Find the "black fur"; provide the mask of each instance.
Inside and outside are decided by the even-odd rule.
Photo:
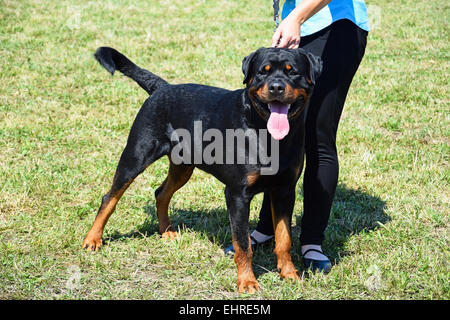
[[[131,128],[126,146],[121,156],[111,190],[120,190],[144,170],[148,165],[165,155],[169,155],[175,143],[170,139],[175,129],[186,129],[193,134],[195,121],[202,120],[203,131],[209,128],[216,128],[226,136],[225,129],[265,129],[269,112],[268,102],[276,99],[269,94],[261,97],[254,93],[275,80],[291,88],[304,90],[305,95],[292,97],[277,96],[276,101],[290,103],[289,116],[290,130],[288,135],[279,142],[279,152],[280,164],[278,172],[273,175],[257,175],[264,166],[260,164],[194,164],[192,165],[211,174],[225,184],[225,195],[234,243],[248,254],[249,243],[248,226],[250,202],[255,194],[267,191],[272,197],[275,219],[286,217],[290,223],[295,197],[295,185],[302,170],[304,151],[304,118],[305,110],[315,82],[321,71],[321,59],[300,49],[294,50],[275,48],[261,48],[244,59],[242,65],[246,88],[233,91],[197,84],[186,84],[172,85],[150,72],[140,68],[115,49],[102,47],[95,54],[96,59],[113,75],[116,69],[134,80],[151,95],[143,104]],[[271,65],[270,72],[261,71],[266,64]],[[256,172],[256,180],[249,179]],[[286,69],[288,63],[291,69]]]
[[[115,70],[118,70],[135,81],[150,95],[157,89],[162,86],[167,84],[166,81],[147,70],[140,68],[132,62],[126,57],[115,49],[107,47],[99,47],[94,55],[97,61],[108,71],[113,75],[114,75]]]

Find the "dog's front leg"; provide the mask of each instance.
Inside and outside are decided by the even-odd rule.
[[[251,241],[249,235],[249,216],[251,196],[247,195],[243,190],[233,190],[227,187],[225,190],[225,194],[232,234],[232,240],[235,252],[234,260],[237,266],[237,281],[238,291],[241,293],[247,292],[251,294],[259,290],[259,285],[254,275],[252,267],[252,256]]]
[[[295,184],[293,187],[280,188],[270,192],[272,216],[275,234],[275,247],[274,251],[277,257],[277,268],[279,271],[282,278],[296,280],[300,280],[297,270],[292,262],[290,251],[292,246],[291,233],[291,224],[292,216],[295,200]]]

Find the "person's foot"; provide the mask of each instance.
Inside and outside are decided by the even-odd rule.
[[[250,237],[251,241],[252,251],[254,251],[257,249],[258,245],[266,242],[270,240],[275,236],[271,235],[266,235],[256,230],[255,230],[251,233]],[[225,254],[230,254],[230,255],[235,253],[233,244],[224,249]]]
[[[304,245],[301,247],[301,251],[306,268],[312,270],[313,272],[317,271],[322,272],[326,274],[330,272],[332,267],[330,260],[323,253],[320,245]]]

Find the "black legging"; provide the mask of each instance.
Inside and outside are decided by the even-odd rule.
[[[327,226],[338,179],[339,167],[336,146],[336,133],[348,90],[364,54],[368,32],[363,30],[349,20],[339,20],[321,31],[301,38],[300,47],[322,57],[323,63],[323,71],[316,84],[306,116],[306,133],[305,152],[306,162],[303,185],[304,195],[304,211],[301,223],[301,230],[300,241],[301,245],[312,244],[322,245],[324,237],[324,232]],[[274,235],[269,196],[265,192],[258,225],[256,230],[267,235]]]

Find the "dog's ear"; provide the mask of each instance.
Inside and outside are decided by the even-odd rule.
[[[255,57],[263,48],[259,48],[259,49],[247,56],[243,59],[242,64],[242,71],[244,75],[244,78],[243,83],[246,84],[249,82],[250,75],[250,71],[252,68],[252,63]]]
[[[309,77],[311,81],[312,85],[314,85],[316,81],[319,77],[321,74],[323,68],[323,64],[322,59],[318,56],[315,55],[310,52],[308,52],[301,48],[298,49],[298,50],[300,54],[304,55],[308,61],[309,63]]]

